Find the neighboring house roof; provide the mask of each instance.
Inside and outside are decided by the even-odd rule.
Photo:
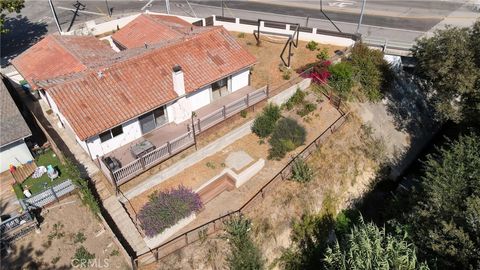
[[[173,16],[142,14],[129,23],[124,27],[112,35],[112,39],[120,46],[127,49],[141,47],[166,40],[173,39],[180,37],[192,30],[195,27],[183,20],[177,17]]]
[[[26,123],[24,119],[7,89],[3,81],[1,81],[0,84],[0,146],[3,146],[27,137],[31,135],[31,132]]]
[[[115,53],[109,45],[92,36],[70,36],[48,35],[43,39],[16,58],[11,62],[15,67],[28,82],[33,89],[37,88],[36,81],[39,81],[67,75],[83,71],[89,68],[95,67],[103,64],[106,60],[111,58]]]
[[[172,67],[178,64],[183,68],[186,92],[189,93],[249,66],[256,62],[256,58],[246,50],[222,27],[205,28],[194,35],[187,35],[180,39],[166,43],[158,48],[152,49],[145,49],[143,54],[131,58],[111,65],[101,71],[91,71],[86,76],[59,84],[48,90],[58,107],[80,139],[84,140],[160,106],[175,99],[178,95],[173,91],[172,72]]]

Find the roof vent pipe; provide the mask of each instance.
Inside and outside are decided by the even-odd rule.
[[[174,91],[176,92],[178,96],[182,96],[185,95],[185,87],[183,70],[182,70],[181,66],[177,65],[174,65],[172,69],[172,78]]]

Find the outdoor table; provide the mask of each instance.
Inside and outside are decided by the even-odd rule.
[[[138,158],[146,154],[151,151],[152,151],[156,148],[150,141],[146,140],[145,140],[141,142],[133,145],[131,147],[131,151],[132,155],[136,158]]]

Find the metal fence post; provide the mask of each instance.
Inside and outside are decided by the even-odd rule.
[[[58,203],[59,201],[59,199],[56,195],[55,190],[54,192],[53,187],[50,187],[50,190],[52,194],[55,198]]]
[[[224,105],[222,111],[224,120],[225,118],[226,120],[226,106]]]
[[[172,154],[171,149],[171,145],[169,140],[167,143],[167,149],[170,156]]]

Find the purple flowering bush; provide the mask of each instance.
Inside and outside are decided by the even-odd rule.
[[[182,186],[165,191],[158,191],[149,196],[149,202],[143,206],[139,213],[138,217],[142,228],[147,236],[152,237],[162,232],[166,229],[176,224],[180,220],[191,215],[192,212],[198,212],[202,207],[202,203],[199,195],[190,189],[183,186]]]

